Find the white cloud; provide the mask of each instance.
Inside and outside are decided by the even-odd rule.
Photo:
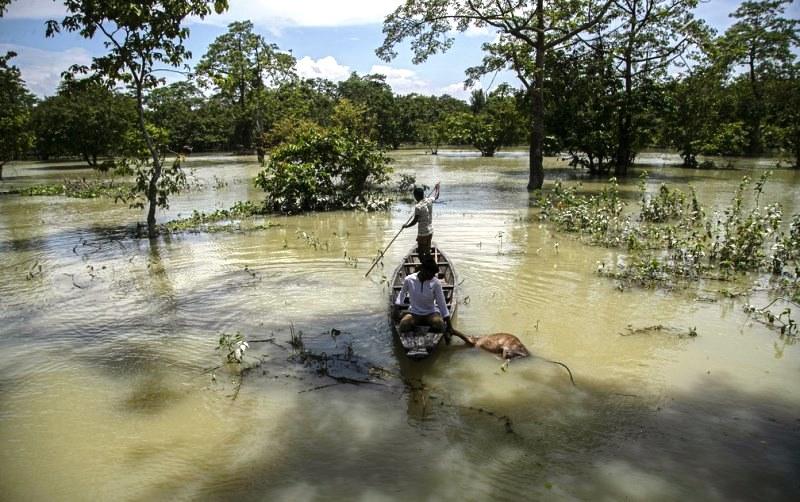
[[[12,44],[0,44],[0,54],[9,51],[17,52],[17,56],[11,60],[11,63],[19,68],[23,78],[31,92],[41,97],[54,94],[61,79],[61,73],[74,64],[89,65],[92,59],[90,54],[82,48],[70,48],[60,51],[50,51]]]
[[[53,0],[12,0],[12,1],[3,17],[11,19],[18,18],[38,19],[51,18],[59,18],[65,16],[67,12],[62,2],[56,2]]]
[[[492,31],[491,33],[487,26],[479,27],[473,25],[471,25],[463,32],[465,36],[470,37],[487,37],[492,36]]]
[[[463,82],[457,82],[438,89],[435,94],[438,95],[447,94],[453,97],[465,100],[469,100],[470,95],[473,90],[479,89],[482,87],[479,85],[475,85],[471,87],[465,89]]]
[[[306,56],[297,61],[296,66],[296,70],[299,76],[303,78],[321,78],[330,80],[335,82],[347,79],[352,71],[349,66],[339,64],[334,57],[330,56],[324,57],[316,60]]]
[[[344,1],[326,0],[301,0],[285,1],[263,0],[231,0],[229,11],[217,16],[211,16],[204,21],[213,24],[226,24],[237,20],[248,19],[259,25],[274,28],[298,26],[326,27],[382,23],[385,17],[402,4],[402,0],[348,0]]]
[[[384,65],[373,65],[368,73],[373,74],[380,74],[386,76],[386,83],[390,85],[394,92],[398,94],[407,94],[411,93],[428,94],[434,94],[429,82],[422,79],[412,70],[392,67]]]

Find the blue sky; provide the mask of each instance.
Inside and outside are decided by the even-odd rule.
[[[459,35],[453,48],[444,55],[437,55],[422,65],[412,65],[409,50],[401,51],[398,57],[390,63],[384,63],[376,57],[374,51],[382,42],[382,21],[402,0],[294,0],[290,2],[271,0],[230,0],[231,8],[224,14],[190,22],[191,36],[187,44],[197,60],[204,53],[209,43],[217,36],[225,32],[225,26],[231,21],[249,19],[253,21],[257,31],[284,50],[290,50],[298,60],[298,73],[308,77],[317,76],[338,80],[346,78],[352,70],[361,73],[383,73],[394,90],[399,93],[450,94],[465,98],[466,93],[463,89],[464,69],[479,62],[481,58],[480,45],[493,37],[487,30],[471,29],[464,35]],[[88,64],[92,56],[104,52],[100,40],[85,40],[73,34],[61,34],[51,39],[44,38],[44,21],[64,15],[60,3],[49,0],[15,0],[0,22],[0,52],[12,50],[19,54],[13,61],[20,69],[30,89],[39,96],[51,95],[58,84],[60,73],[72,64]],[[741,0],[707,0],[698,6],[697,15],[722,32],[730,23],[728,16]],[[800,16],[800,6],[795,1],[787,10],[787,16],[796,18]],[[491,79],[487,77],[481,85],[485,88],[489,86]]]

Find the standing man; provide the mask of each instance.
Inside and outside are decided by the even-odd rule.
[[[424,188],[418,187],[414,188],[413,194],[416,201],[414,219],[403,227],[408,228],[418,223],[417,246],[417,252],[420,258],[430,255],[433,232],[432,219],[432,208],[433,202],[437,200],[440,194],[440,183],[437,182],[431,197],[424,198]]]

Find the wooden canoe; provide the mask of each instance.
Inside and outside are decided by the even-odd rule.
[[[390,303],[392,316],[391,320],[394,332],[401,343],[407,357],[414,359],[422,359],[428,357],[435,349],[443,338],[443,333],[430,332],[427,327],[418,327],[414,332],[401,333],[399,329],[399,321],[407,310],[409,301],[406,296],[404,306],[395,306],[395,300],[401,289],[404,280],[407,275],[417,272],[420,262],[415,246],[404,258],[393,274],[390,283]],[[457,277],[452,263],[442,251],[434,245],[431,252],[439,268],[439,279],[442,284],[445,297],[452,321],[454,319],[457,303],[456,299]]]

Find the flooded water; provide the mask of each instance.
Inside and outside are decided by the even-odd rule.
[[[456,327],[469,334],[515,332],[536,357],[512,362],[506,373],[494,356],[454,343],[423,362],[405,361],[391,334],[387,314],[386,277],[414,242],[414,230],[403,232],[378,269],[365,279],[366,268],[410,214],[410,203],[400,201],[385,213],[332,213],[272,218],[269,230],[179,234],[152,241],[132,237],[131,228],[143,215],[111,201],[0,195],[0,355],[0,491],[2,500],[218,500],[515,500],[526,499],[639,500],[796,500],[800,489],[800,346],[746,317],[743,303],[767,304],[765,293],[729,300],[715,293],[731,284],[705,284],[687,291],[618,290],[614,281],[595,275],[596,261],[615,262],[617,251],[588,246],[535,220],[527,191],[527,157],[513,154],[491,159],[445,152],[435,158],[414,151],[394,153],[396,173],[410,173],[429,185],[441,179],[442,195],[434,210],[435,241],[448,253],[461,279]],[[158,215],[161,221],[264,197],[251,183],[259,166],[250,157],[193,157],[195,184]],[[694,184],[702,203],[723,208],[743,175],[758,176],[760,165],[743,161],[736,170],[694,171],[672,167],[666,157],[652,154],[651,183]],[[3,189],[96,174],[79,166],[20,164],[6,168]],[[781,170],[769,181],[765,202],[781,201],[786,215],[800,212],[800,173]],[[242,376],[216,349],[222,333],[242,335],[251,341]],[[577,172],[550,158],[547,179],[576,183]],[[302,335],[306,357],[290,345],[291,328]],[[656,325],[665,330],[628,336],[629,329]],[[563,368],[544,359],[559,360],[572,368],[576,387]],[[622,188],[635,199],[636,176]],[[587,191],[600,188],[600,181],[582,180]],[[698,337],[684,336],[695,326]]]

